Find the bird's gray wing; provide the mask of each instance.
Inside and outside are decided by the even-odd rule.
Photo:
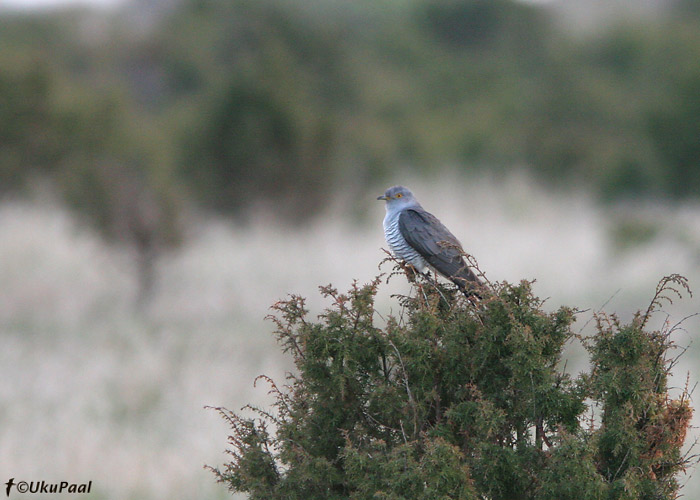
[[[405,209],[400,215],[398,221],[400,232],[408,244],[413,248],[432,266],[439,272],[452,280],[461,288],[465,284],[463,280],[479,283],[478,278],[467,266],[462,255],[462,248],[457,238],[434,216],[421,208]],[[457,281],[453,278],[462,278]]]

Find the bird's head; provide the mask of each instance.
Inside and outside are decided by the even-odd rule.
[[[378,197],[377,199],[386,201],[386,206],[387,210],[400,210],[412,206],[418,205],[418,203],[412,192],[407,188],[403,186],[394,186],[387,189],[383,195]]]

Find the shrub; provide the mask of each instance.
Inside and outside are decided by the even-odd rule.
[[[283,387],[263,375],[275,400],[273,410],[245,407],[246,417],[223,408],[216,408],[231,426],[229,463],[212,471],[235,492],[247,492],[251,499],[628,499],[674,499],[680,488],[674,477],[692,461],[680,452],[692,414],[687,390],[674,399],[668,392],[667,379],[675,360],[669,357],[672,330],[648,332],[647,319],[669,293],[687,286],[684,278],[674,275],[663,280],[649,309],[625,325],[614,316],[598,315],[595,335],[582,339],[571,330],[576,311],[565,306],[552,313],[542,311],[542,301],[533,295],[530,283],[492,285],[481,302],[472,304],[453,289],[418,278],[414,297],[397,296],[401,314],[383,319],[373,306],[380,279],[363,286],[355,284],[345,295],[330,286],[320,288],[332,305],[314,321],[309,318],[304,299],[295,295],[273,306],[277,337],[284,350],[293,356],[297,370]],[[590,371],[574,378],[560,369],[565,343],[580,338],[591,355]]]

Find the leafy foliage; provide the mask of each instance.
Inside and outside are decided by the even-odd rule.
[[[452,164],[469,171],[485,165],[500,172],[523,164],[546,180],[583,180],[607,198],[646,194],[683,198],[696,196],[698,189],[698,57],[700,53],[700,14],[690,1],[668,2],[658,17],[612,24],[598,36],[574,38],[554,22],[547,8],[513,0],[433,0],[358,2],[327,0],[189,0],[173,3],[133,2],[134,9],[162,6],[145,21],[137,10],[95,15],[78,10],[30,15],[3,15],[0,19],[0,104],[0,137],[4,145],[0,160],[0,189],[17,190],[36,175],[57,174],[60,179],[78,177],[112,155],[139,179],[151,179],[153,170],[171,196],[180,190],[198,203],[231,214],[241,214],[258,202],[272,206],[280,217],[302,221],[331,197],[335,186],[358,190],[404,164],[424,172]],[[92,215],[93,202],[75,204],[103,229],[106,218]],[[147,149],[141,162],[119,152]],[[121,116],[94,116],[115,105]]]
[[[60,155],[62,135],[59,117],[54,109],[50,95],[52,83],[52,77],[46,62],[39,58],[31,65],[13,60],[0,63],[0,140],[4,145],[0,154],[0,194],[23,188],[27,179],[34,175],[43,174],[51,170],[52,164]]]
[[[680,452],[692,414],[686,391],[674,400],[668,393],[667,380],[674,361],[666,355],[673,346],[669,331],[645,332],[646,315],[639,314],[625,326],[613,316],[597,315],[597,333],[584,341],[591,355],[591,371],[574,378],[560,370],[564,345],[577,337],[570,329],[576,312],[566,306],[550,314],[543,311],[528,282],[495,285],[482,301],[473,305],[453,289],[418,278],[416,296],[400,296],[401,316],[382,319],[373,307],[380,279],[361,287],[355,283],[345,295],[330,286],[320,288],[332,305],[312,323],[303,298],[296,296],[273,305],[277,336],[282,348],[293,356],[296,368],[283,388],[265,376],[275,400],[273,411],[247,407],[252,416],[242,416],[223,408],[216,408],[232,427],[230,462],[222,469],[211,469],[232,491],[249,493],[251,499],[405,499],[675,499],[679,487],[674,477],[691,462]],[[674,280],[660,284],[655,301]],[[592,410],[599,409],[598,418],[587,417]]]

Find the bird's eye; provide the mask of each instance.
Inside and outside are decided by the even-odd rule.
[[[395,195],[395,199],[396,197],[397,199],[402,197],[403,195],[400,193],[399,193]]]

